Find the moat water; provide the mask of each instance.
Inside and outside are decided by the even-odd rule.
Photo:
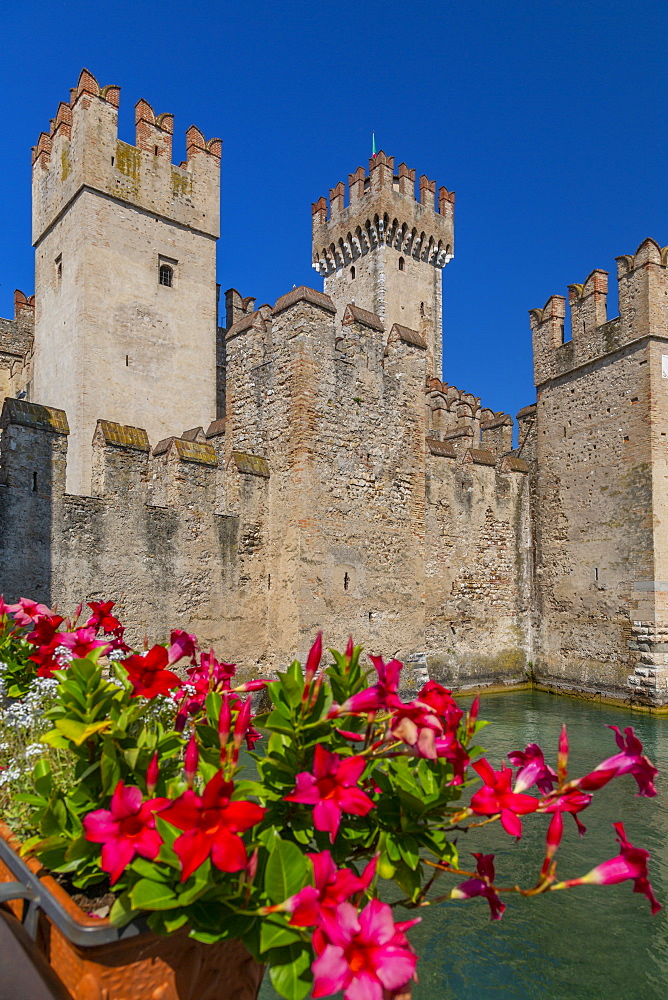
[[[565,835],[558,854],[560,878],[577,877],[618,852],[611,822],[622,820],[631,843],[651,851],[650,878],[664,910],[652,918],[646,897],[633,893],[631,881],[616,886],[582,887],[530,899],[504,893],[507,908],[501,921],[491,923],[486,901],[453,902],[422,911],[422,923],[410,931],[411,941],[421,958],[418,964],[419,982],[413,990],[414,1000],[597,1000],[664,1000],[668,994],[668,720],[605,705],[531,692],[483,696],[481,716],[493,722],[479,734],[492,766],[499,767],[503,753],[537,741],[553,765],[561,722],[567,723],[571,748],[569,772],[575,778],[615,752],[614,735],[605,725],[633,726],[651,760],[660,768],[657,799],[637,798],[635,781],[627,775],[598,792],[592,804],[581,816],[588,830],[580,841],[572,817],[565,817]],[[520,844],[513,842],[496,823],[473,833],[468,844],[462,835],[459,842],[462,865],[466,866],[469,850],[496,854],[497,884],[533,885],[542,860],[547,817],[528,817]],[[266,978],[259,1000],[275,1000],[277,995]]]

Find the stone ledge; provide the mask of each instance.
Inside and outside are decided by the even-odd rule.
[[[456,458],[457,454],[455,447],[447,441],[442,441],[432,438],[426,438],[427,448],[431,454],[443,457]]]
[[[265,458],[238,451],[232,451],[232,458],[239,472],[264,478],[270,478],[270,470],[268,462]]]
[[[336,309],[331,298],[327,295],[305,286],[301,286],[288,293],[278,299],[273,308],[273,314],[277,315],[300,302],[304,301],[316,306],[334,315],[336,314]]]
[[[0,422],[0,427],[4,428],[11,424],[29,427],[62,435],[70,434],[66,413],[62,410],[33,403],[26,400],[21,400],[8,397],[4,402]]]
[[[427,345],[425,340],[420,333],[411,329],[395,323],[390,332],[390,337],[396,332],[400,340],[418,347],[422,349],[426,349]]]
[[[145,429],[98,419],[94,439],[101,437],[104,444],[109,446],[148,453],[151,449],[147,433]]]
[[[346,307],[342,321],[343,325],[349,325],[355,322],[384,333],[384,325],[380,317],[374,313],[357,306],[350,302]]]

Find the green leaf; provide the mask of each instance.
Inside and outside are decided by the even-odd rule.
[[[111,725],[111,720],[106,720],[94,724],[90,724],[66,718],[56,720],[55,724],[57,729],[68,739],[76,744],[76,746],[81,746],[90,736],[108,729]]]
[[[299,931],[294,928],[289,926],[285,920],[280,921],[277,917],[263,920],[261,928],[260,941],[260,951],[263,953],[272,948],[293,944],[301,939]]]
[[[131,904],[128,892],[126,892],[116,898],[109,915],[110,922],[116,926],[122,926],[132,920],[136,913]]]
[[[179,901],[174,892],[166,884],[153,881],[143,877],[133,887],[130,892],[130,901],[135,909],[155,910],[170,909],[179,906]]]
[[[307,861],[299,847],[291,842],[277,839],[270,852],[265,873],[265,890],[272,903],[281,903],[294,894],[308,882],[309,868]]]
[[[311,956],[311,948],[302,943],[275,950],[269,957],[271,982],[278,993],[287,1000],[302,1000],[310,991],[312,984],[312,978],[310,970]]]

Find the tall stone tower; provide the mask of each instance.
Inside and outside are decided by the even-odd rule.
[[[420,200],[415,199],[415,172],[402,163],[394,174],[394,159],[381,152],[369,161],[369,177],[361,166],[349,178],[349,205],[345,205],[345,188],[342,181],[330,190],[329,213],[326,199],[322,197],[313,206],[313,266],[324,278],[324,289],[339,310],[352,303],[379,316],[388,331],[396,324],[418,333],[427,345],[427,374],[442,378],[442,269],[454,254],[454,194],[443,187],[439,190],[438,213],[435,204],[435,183],[423,175],[419,180]]]
[[[216,415],[216,294],[215,249],[219,228],[220,139],[207,141],[194,125],[186,133],[186,163],[172,164],[173,115],[156,115],[144,99],[136,104],[136,146],[119,141],[117,131],[120,90],[114,86],[103,87],[84,69],[68,103],[60,103],[49,133],[42,133],[33,152],[33,240],[36,251],[36,296],[34,377],[30,395],[34,401],[66,410],[70,424],[67,490],[84,494],[90,491],[92,438],[98,417],[147,429],[152,442],[199,424],[205,426]]]

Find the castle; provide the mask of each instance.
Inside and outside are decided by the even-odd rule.
[[[456,686],[517,683],[528,674],[553,687],[661,707],[668,703],[668,553],[667,522],[668,252],[648,238],[633,256],[618,257],[619,319],[606,319],[607,273],[598,269],[569,292],[572,339],[565,341],[566,299],[557,295],[531,314],[537,401],[518,413],[518,445],[513,449],[513,420],[441,379],[441,278],[453,251],[454,194],[423,176],[416,187],[415,171],[382,153],[313,206],[313,263],[325,290],[295,287],[269,306],[230,289],[224,296],[225,325],[219,327],[214,245],[219,234],[220,139],[208,140],[193,125],[186,133],[186,162],[172,164],[173,117],[138,101],[134,147],[117,139],[119,87],[100,85],[86,69],[33,150],[33,236],[36,258],[34,297],[16,292],[14,317],[0,322],[0,524],[0,591],[13,600],[25,594],[69,610],[84,598],[113,597],[134,639],[163,637],[170,624],[186,627],[249,670],[264,672],[304,652],[320,627],[329,645],[344,645],[349,633],[369,650],[402,657],[412,670]]]

